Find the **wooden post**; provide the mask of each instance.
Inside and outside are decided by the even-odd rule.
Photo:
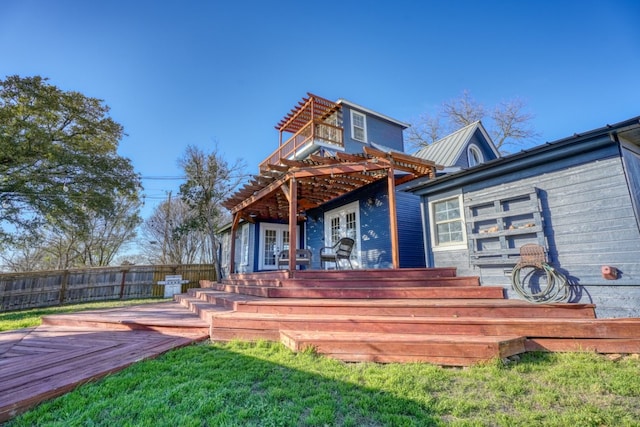
[[[120,294],[119,296],[121,300],[124,298],[125,281],[127,272],[128,271],[127,269],[123,269],[122,272],[122,276],[120,290]]]
[[[234,214],[234,218],[232,224],[231,230],[230,245],[229,270],[230,275],[234,273],[235,263],[235,251],[236,233],[239,222],[240,217],[240,213],[238,212]]]
[[[388,185],[389,215],[391,244],[392,264],[394,269],[399,269],[399,243],[398,234],[397,213],[395,191],[395,179],[393,167],[390,165],[387,171]]]
[[[289,190],[289,271],[291,272],[295,270],[296,264],[296,249],[297,237],[296,233],[297,219],[297,181],[295,177],[292,177],[290,181]]]
[[[67,287],[68,283],[69,271],[67,268],[65,271],[64,269],[63,275],[61,281],[61,285],[59,299],[59,303],[62,304],[64,303],[66,296]]]

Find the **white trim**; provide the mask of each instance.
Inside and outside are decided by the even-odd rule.
[[[451,197],[447,197],[437,200],[429,201],[428,205],[429,215],[429,221],[431,244],[432,251],[436,252],[441,251],[458,250],[467,249],[466,223],[465,221],[463,201],[462,195],[458,195]],[[435,204],[444,202],[453,199],[457,199],[459,204],[462,235],[463,240],[459,242],[439,244],[437,240],[437,236],[436,223],[434,213],[434,206]]]
[[[339,104],[346,105],[350,107],[380,118],[406,128],[412,126],[409,124],[390,117],[352,102],[345,99],[340,99],[335,103]]]
[[[351,138],[354,140],[359,142],[366,143],[368,139],[367,136],[367,118],[366,114],[358,111],[350,110],[350,116]],[[362,116],[363,124],[362,128],[363,132],[363,139],[359,139],[355,137],[355,127],[354,121],[355,123],[354,116]]]
[[[274,249],[274,256],[277,258],[279,252],[284,249],[288,249],[288,246],[284,248],[283,233],[289,231],[289,224],[264,223],[260,223],[260,236],[258,252],[258,270],[273,270],[277,269],[277,259],[275,260],[274,265],[265,265],[264,253],[265,235],[267,230],[276,230],[276,246]],[[297,227],[297,234],[299,237],[299,227]],[[299,246],[296,241],[296,249]]]
[[[469,167],[477,166],[478,165],[484,163],[484,157],[481,150],[480,149],[476,144],[470,144],[467,148],[467,162]],[[477,161],[475,161],[472,165],[471,159],[477,157]],[[475,157],[474,155],[475,152]]]
[[[340,217],[340,237],[350,237],[354,239],[356,243],[350,260],[355,268],[361,265],[361,253],[360,249],[361,235],[360,206],[359,201],[356,201],[331,210],[324,213],[324,226],[325,246],[332,246],[331,235],[331,218]],[[347,235],[345,228],[346,215],[351,212],[355,212],[355,220],[356,224],[355,229],[355,236]]]

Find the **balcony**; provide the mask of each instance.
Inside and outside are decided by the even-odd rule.
[[[319,147],[323,147],[335,150],[340,150],[344,149],[343,133],[344,128],[315,120],[308,123],[286,141],[265,160],[259,165],[260,171],[266,171],[270,165],[279,165],[281,159],[301,159],[316,151]]]
[[[344,150],[343,129],[340,125],[340,105],[336,103],[309,93],[276,126],[280,134],[280,143],[278,148],[265,160],[259,166],[261,172],[268,170],[270,165],[279,165],[282,159],[293,159],[298,160],[308,156],[319,148],[324,147],[334,150]],[[283,142],[283,134],[293,135]]]

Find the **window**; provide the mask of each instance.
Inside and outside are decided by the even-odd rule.
[[[241,265],[246,266],[249,264],[249,225],[244,223],[241,227],[241,233],[240,231],[241,237],[240,239],[241,243],[240,247],[241,253]]]
[[[358,141],[365,142],[367,141],[366,128],[366,117],[364,114],[351,110],[351,124],[352,138]]]
[[[432,243],[434,248],[449,249],[459,249],[466,248],[466,241],[462,211],[461,197],[458,196],[453,198],[431,202],[430,208]]]
[[[289,230],[287,224],[277,224],[261,223],[261,233],[259,259],[259,266],[260,270],[265,270],[276,269],[277,267],[276,259],[280,251],[289,249]]]
[[[351,255],[351,261],[354,266],[360,265],[360,255],[359,251],[360,233],[359,202],[353,202],[336,209],[326,212],[324,217],[325,229],[325,246],[333,246],[340,238],[345,237],[353,238],[356,242]]]
[[[483,157],[481,152],[478,147],[474,145],[470,145],[468,148],[468,161],[469,167],[472,167],[477,165],[483,162]]]

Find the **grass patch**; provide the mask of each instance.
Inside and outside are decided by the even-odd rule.
[[[629,357],[616,362],[594,354],[526,354],[519,362],[505,365],[498,361],[465,369],[444,368],[426,364],[397,364],[345,363],[323,357],[312,352],[293,353],[280,344],[263,342],[254,343],[232,342],[195,345],[169,352],[153,360],[141,362],[97,382],[83,385],[71,393],[45,403],[9,422],[9,426],[115,426],[445,426],[640,426],[640,410],[637,404],[640,394],[640,360]]]
[[[64,305],[58,306],[6,312],[0,312],[0,332],[5,331],[37,326],[41,324],[42,317],[48,315],[82,311],[86,310],[112,308],[150,303],[155,303],[163,301],[163,299],[155,298],[151,299],[147,298],[145,299],[117,300]]]

